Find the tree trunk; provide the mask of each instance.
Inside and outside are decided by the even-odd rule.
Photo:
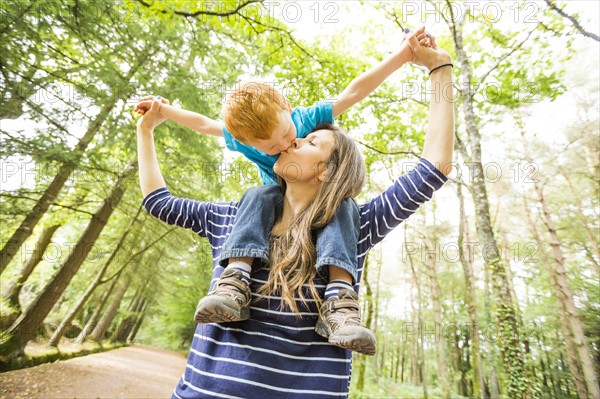
[[[141,298],[139,303],[135,314],[125,337],[122,342],[130,341],[130,337],[134,334],[134,330],[138,325],[143,317],[146,308],[148,303],[146,296]]]
[[[459,257],[463,270],[465,278],[466,298],[467,308],[471,325],[472,344],[473,362],[472,360],[474,374],[473,383],[473,394],[478,393],[481,399],[486,399],[482,357],[481,356],[479,331],[480,327],[477,312],[477,300],[476,296],[473,266],[473,254],[470,246],[465,246],[465,242],[471,243],[468,220],[464,208],[464,198],[462,192],[462,182],[457,183],[457,193],[459,200],[460,224],[459,222],[458,245]]]
[[[395,350],[393,353],[393,358],[394,360],[391,365],[390,370],[390,378],[397,382],[400,364],[401,354],[401,348],[402,344],[401,342],[397,342],[395,346]]]
[[[436,351],[438,378],[438,385],[444,398],[448,398],[451,396],[449,379],[448,378],[448,368],[446,358],[446,351],[444,339],[442,335],[443,328],[442,323],[442,312],[440,300],[440,292],[439,283],[437,275],[436,264],[438,261],[436,258],[437,250],[435,246],[437,242],[434,236],[433,241],[429,236],[428,227],[424,224],[425,238],[424,244],[426,253],[425,262],[429,283],[434,321],[434,327],[436,347]]]
[[[111,338],[111,342],[125,342],[131,331],[134,325],[139,312],[141,307],[142,301],[140,296],[136,293],[132,301],[125,317],[118,324]]]
[[[457,57],[460,67],[464,100],[463,105],[466,127],[471,153],[469,162],[476,216],[477,233],[484,260],[492,275],[492,285],[496,299],[496,308],[500,349],[504,367],[508,375],[507,395],[512,399],[523,399],[537,396],[537,392],[527,372],[514,307],[512,302],[507,280],[505,266],[500,255],[497,242],[493,231],[490,214],[488,198],[481,157],[480,134],[474,109],[474,97],[471,68],[463,43],[462,26],[458,25],[453,28],[453,35]]]
[[[146,311],[149,306],[149,301],[145,299],[144,298],[142,307],[140,313],[132,330],[128,338],[127,339],[128,342],[135,342],[135,338],[142,324],[146,314]]]
[[[565,347],[567,352],[567,362],[570,373],[573,377],[579,398],[587,398],[587,393],[584,378],[582,372],[582,366],[579,359],[575,343],[566,315],[567,311],[564,302],[560,300],[556,293],[559,289],[556,276],[546,259],[542,260],[549,274],[549,279],[554,290],[560,316],[559,319],[565,343]],[[541,246],[542,241],[534,221],[530,213],[530,208],[525,200],[525,208],[531,232],[536,242]]]
[[[366,301],[367,306],[364,312],[364,316],[363,320],[364,324],[367,328],[371,329],[372,321],[373,306],[372,297],[372,291],[368,280],[369,264],[369,256],[367,255],[364,262],[362,280],[364,284],[366,291],[362,301]],[[357,390],[361,392],[364,388],[365,383],[366,365],[367,359],[364,355],[363,357],[361,357],[358,369]]]
[[[421,382],[420,378],[421,374],[420,369],[420,355],[419,348],[420,342],[419,338],[420,330],[420,322],[419,305],[417,302],[418,298],[414,297],[413,293],[415,289],[421,290],[417,285],[413,269],[411,276],[411,299],[412,313],[411,322],[413,325],[413,329],[416,329],[416,334],[413,335],[411,350],[412,352],[410,357],[411,365],[411,381],[412,385],[418,386]],[[409,261],[411,263],[410,252],[408,253]],[[411,269],[412,271],[412,264]]]
[[[577,309],[573,300],[573,296],[569,287],[566,274],[564,257],[554,222],[539,183],[534,182],[534,187],[538,196],[539,201],[542,206],[542,218],[550,236],[550,244],[556,265],[555,269],[547,265],[547,269],[553,283],[554,293],[562,306],[559,306],[560,313],[560,317],[565,319],[571,332],[564,339],[572,339],[577,353],[585,381],[587,391],[593,399],[600,399],[600,390],[598,387],[598,381],[588,346],[585,337]]]
[[[469,391],[467,373],[471,368],[468,354],[469,352],[469,346],[468,335],[463,337],[462,332],[454,332],[454,343],[455,363],[456,369],[460,374],[460,379],[457,383],[457,391],[463,396],[469,397],[471,396]],[[465,341],[461,348],[460,341],[462,339]]]
[[[4,271],[23,244],[32,233],[37,224],[57,197],[63,187],[82,158],[88,146],[100,129],[102,125],[110,115],[111,112],[118,102],[127,98],[131,94],[126,90],[119,90],[120,96],[113,96],[111,101],[104,105],[94,120],[89,123],[86,133],[81,138],[73,150],[70,157],[71,161],[62,165],[51,183],[19,226],[0,251],[0,274]],[[129,87],[128,83],[137,72],[140,67],[145,64],[148,54],[143,54],[131,68],[123,80],[115,83],[121,87]]]
[[[376,265],[377,269],[376,270],[376,287],[374,295],[371,299],[373,303],[373,321],[372,323],[373,327],[372,331],[376,334],[378,329],[379,321],[379,313],[380,315],[379,309],[380,303],[379,296],[381,284],[381,279],[382,263],[383,265],[382,258],[382,251],[379,251],[377,260]]]
[[[555,375],[552,366],[553,363],[550,360],[550,356],[546,346],[544,343],[544,340],[543,333],[541,333],[541,339],[540,344],[543,345],[543,351],[545,354],[546,359],[546,363],[548,367],[549,372],[550,382],[552,386],[552,390],[554,397],[558,397],[559,396],[560,388],[561,390],[560,385],[558,381],[556,381]]]
[[[8,305],[14,307],[20,312],[21,308],[19,298],[20,293],[23,285],[27,280],[35,268],[43,258],[43,255],[51,241],[54,234],[61,224],[54,224],[49,227],[45,227],[39,237],[34,250],[31,256],[23,265],[20,271],[18,272],[7,291],[6,296]]]
[[[405,378],[404,380],[405,370],[405,361],[406,355],[405,357],[406,349],[406,340],[403,340],[402,345],[401,355],[400,370],[400,382],[404,384]],[[397,382],[397,378],[398,370],[396,370],[396,379],[395,379]]]
[[[556,267],[552,268],[546,262],[546,268],[550,276],[553,283],[554,293],[560,303],[561,317],[567,320],[571,334],[566,334],[565,339],[573,339],[572,344],[576,349],[580,364],[585,380],[587,392],[594,399],[600,399],[600,389],[591,355],[580,320],[577,308],[574,303],[573,297],[569,287],[566,273],[564,256],[555,225],[548,205],[543,194],[543,190],[538,178],[532,179],[535,191],[542,209],[542,219],[550,236],[550,245],[552,249],[552,254]],[[526,142],[523,131],[521,131],[522,140],[528,161],[532,162],[528,151]],[[581,399],[581,393],[578,388],[578,393]]]
[[[103,340],[105,334],[117,313],[123,297],[129,286],[131,279],[130,275],[127,275],[119,284],[112,300],[104,313],[90,335],[93,340],[99,343]]]
[[[553,379],[552,364],[549,359],[549,355],[544,342],[544,335],[542,330],[538,335],[539,353],[540,364],[543,376],[543,381],[547,396],[558,397],[558,393],[557,393]],[[544,355],[546,358],[546,362],[544,362]]]
[[[136,322],[142,307],[149,281],[152,275],[149,275],[148,279],[138,288],[129,305],[126,315],[116,328],[111,340],[113,342],[125,342]]]
[[[572,197],[575,201],[576,209],[577,214],[580,221],[581,225],[586,233],[588,240],[586,244],[590,244],[593,250],[593,254],[594,255],[590,256],[593,262],[598,268],[600,271],[600,249],[598,243],[598,238],[591,229],[588,223],[588,220],[585,216],[582,211],[583,207],[581,199],[579,196],[579,192],[575,190],[567,174],[563,172],[562,174],[565,179],[569,185]]]
[[[489,379],[490,379],[489,383],[490,389],[490,395],[491,399],[500,399],[500,391],[497,374],[495,368],[491,368]]]
[[[29,307],[19,317],[7,331],[8,339],[0,345],[0,355],[10,357],[18,356],[22,354],[26,345],[35,335],[37,329],[62,295],[90,251],[123,196],[123,190],[122,185],[135,169],[133,164],[129,164],[124,173],[119,177],[110,194],[103,202],[92,218],[73,250],[59,269]]]
[[[377,335],[377,331],[379,323],[380,305],[380,299],[379,295],[381,291],[381,281],[382,259],[382,252],[378,251],[378,258],[376,264],[376,285],[374,294],[370,297],[373,304],[372,311],[373,311],[371,324],[373,333]],[[376,366],[375,373],[377,377],[381,376],[385,369],[386,351],[387,353],[386,347],[388,343],[385,333],[380,339],[382,342],[381,348],[378,350],[380,359],[379,366],[377,366],[377,361],[374,362]]]
[[[129,224],[121,236],[117,244],[111,254],[81,297],[77,303],[62,321],[55,331],[48,344],[50,346],[57,346],[66,329],[77,316],[94,291],[100,283],[106,271],[112,263],[134,225],[140,214],[143,207],[140,206],[135,216],[131,220]]]
[[[422,328],[423,324],[422,315],[422,295],[420,279],[415,269],[413,257],[411,251],[407,251],[407,255],[412,274],[413,281],[417,288],[417,320],[415,344],[416,348],[416,355],[413,360],[417,365],[416,369],[417,373],[415,377],[413,377],[413,385],[419,385],[415,382],[415,378],[422,383],[423,395],[423,399],[428,399],[428,379],[427,370],[424,364],[425,358]],[[404,233],[404,242],[407,243],[407,227],[405,224]]]
[[[91,332],[95,328],[104,308],[105,305],[113,291],[121,274],[120,272],[114,276],[111,284],[108,289],[105,290],[95,308],[94,312],[77,338],[75,342],[81,344],[83,343]]]
[[[513,277],[512,268],[510,264],[510,248],[508,243],[508,239],[504,230],[500,234],[503,249],[502,252],[503,256],[506,267],[506,271],[508,286],[515,310],[517,318],[518,325],[523,329],[524,325],[522,314],[514,286],[514,281]],[[530,343],[528,337],[524,336],[522,340],[525,354],[530,354]],[[535,368],[532,363],[531,367],[532,373],[535,373]]]

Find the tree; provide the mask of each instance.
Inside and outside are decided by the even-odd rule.
[[[114,185],[111,192],[94,215],[73,250],[60,268],[36,298],[7,331],[3,334],[3,338],[0,344],[0,355],[6,358],[10,358],[22,355],[26,344],[35,336],[35,332],[56,303],[87,256],[123,196],[123,185],[126,180],[136,169],[132,162],[123,172]]]
[[[600,42],[600,37],[593,33],[588,31],[582,27],[578,19],[574,16],[569,14],[559,7],[554,0],[545,0],[545,1],[549,8],[563,17],[570,21],[575,29],[584,36],[592,39],[596,41]]]
[[[473,392],[479,392],[481,399],[486,398],[485,389],[483,365],[479,333],[480,325],[477,313],[477,303],[472,259],[473,254],[470,250],[470,246],[465,247],[465,243],[471,243],[470,237],[468,220],[464,207],[464,198],[462,192],[462,187],[463,183],[460,180],[456,185],[457,195],[459,199],[459,209],[460,217],[458,237],[458,245],[459,257],[463,270],[465,280],[466,296],[466,303],[470,321],[472,342],[471,348],[473,353],[472,361],[475,378],[473,378]]]
[[[56,329],[48,344],[50,346],[57,346],[64,332],[81,310],[86,302],[100,283],[104,275],[115,258],[122,246],[138,218],[143,208],[140,206],[137,212],[121,236],[117,244],[109,257],[97,273],[94,279],[90,284],[79,300],[72,308]]]
[[[10,286],[7,290],[6,296],[8,306],[13,307],[20,311],[19,295],[22,287],[37,265],[42,259],[47,247],[50,243],[54,234],[61,224],[54,224],[44,228],[39,237],[34,250],[30,258],[28,258],[16,275]]]
[[[584,398],[590,395],[593,399],[600,398],[600,389],[590,352],[568,282],[565,269],[565,258],[555,224],[547,202],[545,199],[543,189],[539,179],[544,178],[541,172],[533,181],[533,185],[542,210],[541,218],[550,238],[550,244],[555,267],[553,268],[546,264],[548,273],[553,284],[554,294],[559,302],[559,309],[563,322],[563,333],[567,342],[570,358],[573,358],[572,371],[576,381],[580,398]],[[533,161],[527,149],[527,143],[522,129],[521,128],[522,141],[526,154],[527,160],[532,163]],[[585,378],[586,392],[582,389],[578,369],[581,369]],[[576,349],[576,355],[570,351]]]
[[[27,74],[41,73],[48,74],[41,63],[44,57],[53,58],[60,53],[60,62],[76,64],[75,68],[68,69],[64,75],[57,78],[60,84],[82,90],[78,94],[82,97],[91,94],[92,99],[100,109],[95,117],[86,116],[89,122],[85,133],[67,156],[63,157],[63,163],[50,184],[44,191],[0,251],[0,274],[4,271],[50,206],[55,200],[84,155],[87,148],[110,116],[117,103],[124,101],[133,93],[134,78],[141,68],[158,49],[156,42],[149,41],[146,47],[139,49],[131,44],[129,38],[119,32],[112,32],[114,22],[111,18],[114,14],[111,3],[97,3],[104,5],[99,13],[96,4],[77,3],[73,5],[66,1],[62,2],[51,2],[52,8],[57,8],[59,12],[55,22],[63,29],[67,31],[74,47],[78,50],[69,55],[62,53],[50,43],[43,50],[52,54],[42,53],[39,58],[40,64],[32,64],[33,72]],[[31,1],[23,11],[24,18],[19,23],[24,25],[20,30],[12,31],[20,33],[23,37],[11,35],[7,41],[3,41],[2,53],[16,57],[1,64],[5,86],[11,87],[11,95],[30,107],[34,112],[62,134],[70,134],[66,121],[58,121],[35,100],[21,95],[21,86],[10,74],[22,74],[16,69],[18,64],[31,65],[26,60],[30,56],[19,51],[14,52],[4,51],[18,47],[20,42],[36,42],[40,39],[36,29],[31,29],[39,19],[35,12],[28,14],[31,9],[41,11]],[[90,93],[89,88],[99,84],[101,81],[111,89],[108,93]],[[71,113],[79,109],[78,98],[68,98],[64,102]],[[100,61],[98,68],[84,67],[87,56],[91,56]],[[121,61],[124,56],[129,61],[128,70],[124,73],[115,65]],[[61,15],[69,14],[74,11],[74,25],[69,21],[61,19]],[[107,47],[103,33],[113,39],[111,47]],[[36,88],[40,81],[25,82],[30,87]],[[93,49],[96,45],[104,49],[98,55]],[[61,43],[60,37],[54,37],[55,42]],[[73,42],[75,38],[79,39],[78,47]],[[64,86],[57,86],[61,91]]]
[[[426,257],[424,264],[429,283],[430,290],[434,324],[436,347],[438,386],[441,388],[443,397],[450,397],[451,388],[448,367],[446,359],[446,353],[444,337],[441,333],[443,329],[442,319],[443,321],[442,309],[440,299],[440,289],[438,280],[436,263],[438,263],[437,251],[438,239],[429,231],[427,226],[424,226],[424,231],[423,240]],[[438,337],[438,328],[441,334]]]

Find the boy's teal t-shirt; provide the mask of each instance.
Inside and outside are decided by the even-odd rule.
[[[334,123],[332,107],[332,103],[319,102],[307,108],[301,107],[294,108],[291,115],[292,120],[296,128],[298,138],[305,138],[317,126],[322,123]],[[279,155],[272,156],[264,153],[250,146],[242,144],[233,137],[223,125],[223,135],[228,149],[240,152],[257,165],[264,185],[277,184],[276,176],[273,171],[273,167]]]

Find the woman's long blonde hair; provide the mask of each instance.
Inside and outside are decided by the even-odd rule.
[[[365,163],[355,143],[343,130],[331,124],[321,124],[312,131],[328,130],[333,133],[335,144],[327,162],[325,178],[311,204],[298,215],[290,224],[283,235],[271,241],[270,250],[270,272],[268,280],[259,292],[263,295],[280,294],[282,305],[286,305],[296,313],[300,312],[294,297],[298,297],[306,305],[306,298],[303,291],[303,285],[307,284],[311,295],[320,307],[321,300],[313,280],[316,276],[316,263],[317,257],[315,231],[329,223],[344,199],[357,196],[361,191],[364,184],[366,173]],[[284,194],[286,189],[285,181],[279,177],[279,183]]]

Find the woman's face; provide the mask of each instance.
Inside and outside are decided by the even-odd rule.
[[[305,139],[294,139],[291,147],[281,153],[273,168],[275,173],[280,176],[288,183],[299,183],[303,182],[320,184],[324,179],[324,174],[331,152],[335,145],[334,133],[329,130],[319,130],[309,134]]]

